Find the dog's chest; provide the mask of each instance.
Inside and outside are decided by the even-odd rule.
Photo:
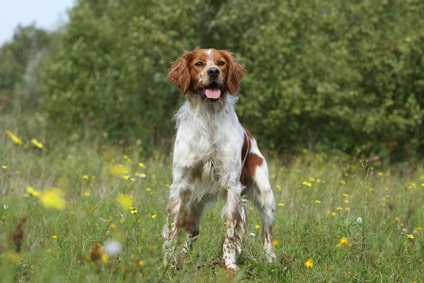
[[[214,170],[224,164],[232,164],[239,154],[238,155],[239,148],[236,143],[232,143],[236,137],[231,136],[230,132],[223,132],[211,130],[209,131],[205,131],[197,129],[188,129],[180,128],[176,138],[174,154],[174,161],[185,163],[185,166],[190,167],[203,167],[203,171]]]
[[[199,188],[208,187],[213,190],[225,187],[230,184],[237,182],[241,173],[241,148],[243,144],[244,133],[233,108],[228,105],[223,111],[214,112],[204,107],[195,111],[186,103],[177,113],[177,134],[174,148],[173,165],[175,170],[182,173],[175,176],[183,175],[187,182]]]

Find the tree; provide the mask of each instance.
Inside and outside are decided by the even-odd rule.
[[[43,63],[42,79],[45,92],[43,107],[53,127],[71,130],[87,127],[112,140],[119,141],[140,138],[146,147],[170,138],[173,125],[171,115],[182,101],[182,97],[165,77],[171,62],[187,49],[216,47],[233,51],[248,71],[242,83],[238,108],[241,120],[272,150],[296,152],[305,148],[332,151],[341,151],[357,155],[377,154],[390,160],[399,160],[424,153],[424,133],[421,129],[424,116],[424,85],[422,77],[424,62],[424,2],[418,0],[377,2],[368,0],[350,2],[342,1],[258,1],[246,0],[194,1],[180,0],[176,1],[116,0],[104,2],[92,0],[80,0],[73,10],[59,49]]]
[[[96,130],[110,140],[125,142],[139,137],[148,146],[159,142],[173,127],[170,113],[177,107],[180,97],[166,79],[166,71],[171,63],[189,43],[190,35],[186,38],[179,33],[179,26],[182,31],[184,25],[190,24],[190,19],[186,14],[188,10],[181,8],[173,1],[152,2],[143,0],[133,1],[117,1],[110,1],[100,9],[96,1],[80,1],[78,5],[70,11],[70,22],[61,42],[62,48],[45,63],[44,72],[44,80],[46,89],[43,107],[54,127],[61,127],[67,130],[84,129]],[[184,17],[187,21],[179,21]]]
[[[12,102],[15,101],[15,107],[30,107],[32,110],[37,105],[39,96],[36,90],[38,84],[34,80],[35,76],[33,72],[36,65],[41,56],[47,54],[52,43],[52,36],[47,32],[39,28],[33,24],[28,26],[18,26],[15,31],[12,41],[4,44],[0,49],[0,97],[3,97],[3,105],[0,101],[0,107],[10,110],[12,110]]]

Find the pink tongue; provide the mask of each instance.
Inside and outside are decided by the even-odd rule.
[[[221,90],[216,88],[212,89],[206,89],[205,92],[206,97],[211,99],[215,99],[219,98],[221,94]]]

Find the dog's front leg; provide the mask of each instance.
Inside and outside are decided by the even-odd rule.
[[[223,247],[223,259],[225,267],[230,270],[237,270],[238,268],[236,261],[236,256],[241,250],[241,244],[243,236],[247,230],[247,220],[245,202],[241,195],[242,187],[240,183],[235,184],[237,185],[228,188],[226,194],[226,203],[224,207],[223,216],[226,223],[226,232]]]
[[[176,251],[178,236],[180,228],[184,226],[184,220],[186,216],[187,212],[186,206],[191,192],[183,187],[184,182],[174,182],[170,187],[169,201],[168,206],[168,217],[171,221],[170,225],[167,223],[164,229],[163,234],[165,241],[163,245],[163,249],[165,254],[164,261],[165,265],[169,264],[174,265],[178,270],[181,263],[182,259],[180,259],[181,255]]]

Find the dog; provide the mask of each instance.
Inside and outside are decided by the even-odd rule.
[[[186,97],[186,101],[175,115],[177,132],[174,145],[172,173],[173,179],[169,192],[168,217],[172,222],[166,225],[163,233],[165,240],[163,247],[165,254],[165,264],[174,264],[178,269],[182,266],[176,251],[179,231],[183,228],[187,231],[187,241],[183,250],[189,249],[198,237],[200,220],[206,204],[215,201],[219,196],[223,196],[225,203],[222,214],[226,229],[223,247],[223,262],[225,269],[238,270],[236,258],[241,249],[242,238],[247,231],[247,215],[246,206],[247,200],[251,200],[259,212],[262,223],[263,244],[266,256],[271,261],[276,257],[274,252],[272,230],[275,211],[275,201],[269,180],[267,163],[251,133],[241,125],[234,109],[240,82],[244,74],[244,69],[227,50],[201,49],[185,53],[172,64],[168,74],[168,79],[177,86]]]

